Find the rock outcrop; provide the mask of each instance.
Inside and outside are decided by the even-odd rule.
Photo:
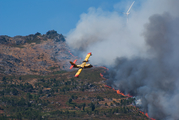
[[[62,34],[58,34],[56,31],[52,30],[47,32],[47,33],[42,35],[41,33],[31,34],[27,36],[20,36],[10,37],[5,35],[1,36],[0,37],[0,74],[45,74],[49,72],[59,71],[60,70],[67,69],[70,65],[68,61],[74,59],[68,51],[69,51],[69,49],[67,45],[64,37]]]

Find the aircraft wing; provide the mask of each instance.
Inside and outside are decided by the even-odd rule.
[[[89,57],[93,54],[90,53],[92,52],[88,53],[84,61],[82,62],[88,62]]]
[[[75,77],[78,77],[82,70],[82,68],[80,68],[75,75]]]

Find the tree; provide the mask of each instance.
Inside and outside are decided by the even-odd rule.
[[[7,84],[6,80],[8,79],[4,76],[2,79],[3,83],[6,84]]]
[[[6,81],[6,77],[4,76],[2,79],[2,81],[6,82],[4,81]]]
[[[71,103],[72,101],[71,97],[68,101],[68,103]]]
[[[95,110],[95,114],[99,115],[99,111],[97,110]]]
[[[29,93],[27,93],[27,98],[28,100],[32,99],[33,96]]]
[[[4,89],[3,91],[0,91],[0,95],[2,95],[3,97],[4,93]]]
[[[71,98],[74,99],[74,95],[71,95]]]
[[[20,120],[22,120],[22,117],[21,113],[18,113],[17,115],[17,119]]]
[[[27,82],[27,83],[24,84],[24,90],[28,92],[32,92],[33,88],[33,86]]]
[[[24,98],[21,98],[20,102],[19,100],[18,102],[18,106],[25,106],[26,104],[26,102]]]
[[[55,92],[58,93],[58,88],[57,89],[56,87]]]
[[[51,89],[51,94],[53,95],[55,91],[53,90],[55,89]]]
[[[91,102],[90,106],[92,111],[96,110],[95,109],[95,104],[94,104]]]
[[[81,91],[84,91],[84,88],[81,88]]]
[[[17,89],[13,88],[12,90],[12,94],[15,95],[19,94],[18,93]]]
[[[87,103],[83,103],[82,105],[83,107],[83,111],[84,111],[86,104]]]
[[[97,96],[97,100],[98,98],[101,102],[101,100],[104,101],[104,98],[99,96]]]
[[[127,113],[127,111],[125,107],[123,107],[122,110],[123,113]]]
[[[41,94],[43,93],[41,88],[38,93]]]
[[[71,78],[71,81],[74,81],[74,78]]]
[[[112,102],[111,105],[112,106],[113,106]]]

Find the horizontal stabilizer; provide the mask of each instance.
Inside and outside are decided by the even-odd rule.
[[[74,62],[70,61],[71,66],[70,69],[74,68],[72,67],[77,67],[77,65],[75,64],[77,60],[76,58],[76,60],[72,61]]]

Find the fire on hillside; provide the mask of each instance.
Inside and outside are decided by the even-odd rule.
[[[113,90],[118,94],[126,97],[126,99],[130,97],[134,97],[129,94],[129,93],[126,95],[119,90],[116,90],[110,86],[106,85],[104,86]],[[146,116],[151,120],[157,120],[153,118],[151,118],[149,117],[148,113],[145,113],[141,111],[139,111],[140,113],[145,115]],[[104,77],[104,76],[101,72],[100,75],[103,79],[107,79],[105,78]],[[106,70],[110,70],[109,69],[105,67],[100,67],[103,68]],[[106,73],[106,72],[107,71],[103,72]]]

